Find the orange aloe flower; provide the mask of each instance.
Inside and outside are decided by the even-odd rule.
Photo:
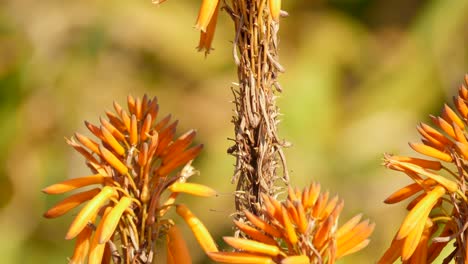
[[[262,195],[264,206],[261,210],[265,218],[258,217],[247,211],[244,212],[249,223],[234,221],[235,225],[245,234],[247,238],[224,237],[224,241],[235,249],[235,252],[207,252],[214,261],[224,263],[276,263],[283,264],[292,263],[296,264],[303,263],[335,263],[336,260],[360,250],[367,246],[369,238],[375,226],[367,220],[361,222],[361,215],[357,215],[338,229],[338,219],[345,203],[336,196],[330,199],[329,192],[321,193],[319,184],[315,183],[301,191],[290,187],[286,201],[280,202],[270,196]]]
[[[468,118],[468,90],[465,85],[461,85],[457,97],[454,97],[454,109],[445,104],[440,116],[431,116],[434,127],[422,123],[416,128],[422,137],[422,143],[409,143],[410,147],[417,152],[430,158],[426,159],[411,157],[397,156],[386,154],[384,158],[384,163],[388,168],[403,172],[415,182],[396,191],[386,199],[385,203],[397,203],[412,197],[407,207],[409,212],[401,225],[390,246],[381,258],[378,264],[393,263],[400,257],[403,263],[432,263],[451,240],[455,240],[453,251],[444,260],[444,264],[454,260],[458,263],[467,263],[468,259],[466,226],[468,219],[468,201],[466,197],[466,182],[468,170],[466,164],[468,157],[468,144],[466,127]],[[464,81],[468,86],[468,74]]]
[[[202,145],[191,146],[196,133],[192,130],[175,139],[177,121],[171,122],[170,114],[156,123],[159,111],[159,106],[156,98],[150,99],[145,95],[142,99],[129,96],[127,101],[129,113],[118,104],[114,103],[115,113],[106,111],[107,119],[101,117],[99,126],[86,122],[86,126],[98,140],[94,140],[77,132],[73,138],[67,140],[68,144],[84,156],[87,164],[92,171],[92,175],[69,179],[44,188],[43,192],[50,194],[60,194],[88,187],[66,198],[48,210],[43,216],[50,218],[55,218],[67,213],[76,207],[83,205],[71,224],[65,238],[70,239],[76,238],[76,246],[69,263],[110,263],[112,258],[114,263],[152,263],[155,242],[167,237],[168,263],[191,263],[185,243],[173,221],[164,217],[170,208],[175,206],[174,202],[177,196],[182,193],[205,197],[216,195],[215,191],[204,185],[185,182],[196,173],[190,162],[201,152]],[[210,251],[216,251],[215,247],[210,247]]]
[[[202,2],[198,14],[195,25],[195,29],[200,30],[200,37],[198,47],[197,46],[198,51],[204,51],[206,56],[212,49],[212,43],[217,23],[217,20],[220,7],[220,0],[202,0]],[[281,9],[281,0],[268,0],[268,6],[270,15],[273,20],[278,22],[279,20]],[[153,3],[158,4],[165,2],[167,0],[153,0]]]

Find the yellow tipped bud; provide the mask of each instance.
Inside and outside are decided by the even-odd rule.
[[[280,16],[281,6],[281,0],[269,0],[269,5],[271,17],[274,19],[272,20],[278,21]]]
[[[435,186],[434,189],[429,192],[425,197],[421,199],[415,207],[409,212],[400,228],[396,238],[401,239],[407,236],[415,227],[421,223],[421,219],[425,220],[429,214],[435,204],[437,203],[438,199],[442,197],[446,193],[445,188],[439,186]],[[424,225],[423,221],[422,225]]]
[[[120,173],[122,174],[126,174],[128,171],[128,167],[121,161],[110,151],[103,146],[101,144],[99,147],[102,157],[115,169]]]
[[[97,214],[99,210],[107,201],[111,197],[117,195],[114,189],[106,185],[101,191],[101,192],[92,199],[86,204],[75,218],[72,223],[69,229],[65,238],[66,240],[76,237]]]
[[[410,147],[415,150],[415,151],[428,156],[438,159],[448,162],[452,162],[452,158],[451,155],[441,151],[429,146],[425,145],[421,143],[409,143]]]
[[[177,264],[191,264],[192,262],[190,254],[187,246],[181,232],[177,226],[174,225],[169,228],[167,235],[167,246],[168,258],[170,255],[172,263]]]
[[[99,193],[100,189],[99,188],[95,188],[84,192],[78,193],[66,198],[52,207],[45,214],[44,212],[44,217],[49,218],[53,218],[58,217],[66,213],[74,208],[78,206],[82,203],[89,200]]]
[[[118,155],[122,156],[125,154],[125,150],[122,146],[116,139],[108,129],[103,126],[102,125],[101,130],[102,134],[106,141]]]
[[[184,220],[186,222],[193,233],[199,244],[206,253],[211,252],[217,252],[218,249],[211,235],[203,223],[184,205],[177,205],[176,210],[177,214],[179,214]]]
[[[276,263],[271,259],[271,257],[264,256],[260,256],[252,254],[240,252],[210,252],[208,253],[207,253],[210,258],[216,262],[223,263],[235,263],[264,264],[272,264]]]
[[[308,256],[304,255],[299,255],[297,256],[292,256],[285,258],[281,261],[281,264],[309,264],[310,262]]]
[[[282,207],[282,212],[284,228],[286,232],[286,235],[289,241],[292,245],[296,244],[298,242],[298,238],[289,216],[286,208],[284,207]]]
[[[105,181],[107,177],[103,176],[99,174],[94,175],[76,178],[71,179],[63,181],[59,183],[54,184],[47,187],[42,190],[44,193],[51,194],[60,194],[79,188],[90,185],[99,184],[104,184]]]
[[[260,242],[248,239],[237,238],[233,237],[223,237],[224,241],[231,246],[239,250],[263,254],[271,256],[277,256],[281,252],[279,248],[277,247],[278,246],[265,244]]]
[[[93,230],[91,227],[86,227],[88,228],[83,229],[77,237],[76,241],[73,255],[70,260],[69,264],[80,264],[85,263],[85,259],[88,254],[92,234]]]
[[[88,264],[101,264],[102,262],[106,244],[103,244],[99,243],[99,238],[101,233],[104,226],[102,223],[106,221],[106,219],[109,214],[112,208],[108,207],[107,207],[104,212],[100,223],[97,228],[94,236],[92,240],[91,240],[89,253]]]
[[[207,27],[215,12],[218,5],[219,0],[202,0],[202,2],[198,15],[197,21],[195,27],[195,28],[200,30],[204,32],[206,32]]]
[[[103,227],[99,237],[99,243],[101,244],[106,242],[110,239],[116,228],[124,211],[131,205],[132,201],[129,197],[122,197],[115,207],[112,209],[106,218],[105,221],[101,221],[101,225],[103,225]]]
[[[217,193],[216,191],[204,185],[193,183],[176,182],[171,185],[170,185],[168,189],[172,192],[177,193],[185,193],[197,196],[206,197],[211,197],[216,195]]]

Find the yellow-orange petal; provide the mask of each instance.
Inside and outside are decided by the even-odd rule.
[[[253,240],[240,238],[230,237],[225,236],[223,239],[225,242],[234,248],[238,249],[238,250],[267,255],[271,256],[275,256],[279,255],[281,251],[280,250],[277,246],[273,245],[271,245],[256,241]]]
[[[80,264],[85,263],[85,260],[88,254],[91,238],[93,231],[94,230],[90,227],[85,227],[87,228],[83,229],[77,237],[75,244],[74,252],[72,258],[71,256],[69,264]]]
[[[378,264],[393,264],[401,255],[401,251],[403,246],[404,240],[399,240],[395,238],[394,238],[390,246],[385,252],[383,256],[379,259]]]
[[[177,205],[176,210],[177,214],[181,216],[188,225],[197,240],[199,244],[206,253],[211,252],[217,252],[218,249],[211,235],[203,223],[184,205]]]
[[[416,226],[410,231],[408,235],[405,239],[401,254],[403,262],[404,261],[408,260],[413,254],[419,244],[423,234],[423,232],[426,226],[431,225],[432,225],[432,222],[426,217],[427,218],[422,218]],[[427,223],[429,220],[429,224]]]
[[[216,196],[217,192],[211,188],[207,186],[200,184],[192,183],[180,182],[176,182],[171,185],[167,188],[172,192],[177,193],[185,193],[197,196],[205,197],[209,197]]]
[[[152,121],[152,116],[149,114],[147,114],[143,122],[140,132],[140,140],[143,142],[148,138],[150,129],[151,129]]]
[[[90,190],[75,194],[66,198],[53,206],[48,211],[44,213],[44,217],[49,218],[53,218],[58,217],[64,214],[83,203],[84,202],[89,200],[99,193],[101,189],[97,188],[95,188]]]
[[[336,233],[336,238],[339,239],[343,236],[345,235],[353,229],[354,229],[357,224],[358,224],[362,217],[362,214],[358,214],[349,220],[338,229]]]
[[[468,106],[467,106],[465,101],[460,97],[454,97],[454,103],[458,111],[463,118],[467,118],[468,116]]]
[[[110,239],[116,228],[120,220],[122,215],[127,208],[129,208],[132,202],[131,198],[127,197],[122,197],[118,203],[114,206],[106,218],[105,221],[100,221],[103,226],[102,230],[99,237],[99,243],[102,244],[106,242]]]
[[[267,244],[271,245],[275,245],[277,244],[275,240],[271,237],[263,233],[259,230],[244,223],[234,220],[234,223],[239,229],[241,231],[254,240]]]
[[[137,118],[135,114],[132,114],[130,122],[130,128],[129,135],[130,133],[129,140],[131,145],[134,146],[138,143],[138,133]]]
[[[202,3],[199,11],[198,16],[196,23],[195,28],[200,30],[204,32],[206,32],[207,27],[215,12],[218,5],[219,0],[202,0]]]
[[[457,152],[466,159],[468,159],[468,144],[460,142],[456,142],[455,145]]]
[[[465,127],[464,123],[454,111],[446,104],[444,104],[444,107],[442,111],[442,115],[443,119],[447,121],[449,124],[454,123],[462,129],[466,128]]]
[[[450,192],[454,192],[458,189],[458,185],[456,182],[437,174],[431,172],[425,169],[413,164],[402,162],[398,162],[398,164],[402,167],[419,174],[427,177],[435,181],[441,185]]]
[[[223,263],[246,264],[244,263],[255,264],[272,264],[276,263],[271,259],[271,257],[261,255],[257,255],[248,253],[240,252],[207,252],[208,255],[213,261]]]
[[[449,146],[453,144],[452,141],[443,134],[434,128],[424,123],[420,123],[420,127],[422,131],[419,132],[422,134],[424,134],[425,133],[421,133],[423,131],[428,135],[434,139],[442,144],[442,145]]]
[[[99,174],[95,174],[95,175],[88,176],[70,179],[49,186],[43,189],[42,192],[49,194],[60,194],[80,188],[86,186],[97,184],[104,184],[105,181],[107,177],[104,176]]]
[[[125,137],[122,133],[122,132],[117,129],[117,128],[104,118],[100,118],[100,122],[103,128],[104,126],[113,136],[115,138],[120,141],[124,142],[125,141]],[[123,127],[123,124],[122,125]]]
[[[180,166],[185,164],[196,157],[201,151],[203,149],[203,145],[197,145],[185,151],[177,157],[173,158],[173,159],[163,162],[163,164],[158,171],[159,176],[164,176],[166,175],[176,168]]]
[[[385,154],[385,159],[394,160],[410,163],[424,168],[426,169],[435,170],[439,170],[443,167],[442,166],[441,162],[437,161],[423,159],[411,157],[404,156],[386,155]]]
[[[121,161],[110,151],[106,148],[104,146],[100,145],[99,148],[102,157],[115,169],[120,173],[122,174],[126,174],[128,171],[128,167]]]
[[[437,202],[439,198],[440,198],[446,193],[446,189],[440,186],[436,186],[409,212],[402,224],[399,230],[396,239],[402,239],[408,235],[417,225],[425,224],[425,220],[429,214],[433,207]],[[423,218],[424,222],[420,222]]]
[[[105,141],[118,155],[123,156],[125,153],[125,149],[117,140],[112,134],[106,127],[102,126],[101,128],[101,132],[103,136],[105,139]]]
[[[90,245],[88,264],[101,264],[102,262],[106,244],[103,244],[99,243],[99,237],[104,227],[101,223],[105,221],[111,210],[110,206],[105,208],[107,209],[105,209],[99,225],[98,226],[92,239]]]
[[[455,131],[456,141],[457,141],[464,144],[467,144],[468,142],[467,138],[466,138],[464,130],[462,130],[459,126],[454,123],[453,122],[454,133]]]
[[[299,255],[295,256],[291,256],[287,257],[282,260],[281,259],[281,264],[309,264],[310,262],[309,257],[305,255]]]
[[[166,240],[168,256],[171,256],[172,264],[191,264],[192,262],[190,254],[187,246],[180,230],[176,225],[172,225],[167,232],[167,236]]]
[[[66,235],[65,239],[71,239],[77,236],[83,229],[97,214],[99,210],[107,201],[111,197],[117,195],[115,190],[109,186],[105,186],[99,193],[85,205],[74,219]]]
[[[100,153],[98,148],[99,144],[85,136],[79,133],[75,133],[75,138],[83,145],[93,152],[98,154]]]
[[[212,49],[212,43],[213,41],[217,23],[219,10],[219,0],[218,2],[215,11],[210,20],[207,26],[206,31],[201,31],[200,33],[200,37],[198,47],[197,46],[198,51],[205,51],[205,55],[209,54]]]
[[[365,242],[369,237],[372,233],[375,227],[375,223],[369,224],[369,220],[365,220],[354,227],[348,234],[341,237],[337,242],[337,258],[340,258],[344,256],[355,252],[361,249],[366,246],[369,242]]]
[[[288,214],[287,210],[283,205],[282,209],[282,213],[284,228],[286,232],[286,234],[285,234],[289,241],[292,245],[296,244],[298,242],[298,238],[293,225],[292,224],[291,220]]]
[[[251,223],[259,229],[270,235],[274,237],[282,237],[282,233],[275,227],[271,225],[265,221],[254,215],[248,211],[244,209],[244,213],[247,218],[250,222]]]
[[[297,210],[298,214],[298,221],[297,225],[299,230],[299,232],[304,233],[307,231],[308,226],[308,222],[306,216],[305,210],[302,204],[303,203],[298,202],[297,201],[295,206]]]
[[[455,134],[452,126],[445,120],[440,117],[430,116],[434,124],[436,125],[449,136],[452,138],[455,138]]]
[[[452,162],[452,156],[444,152],[438,150],[432,147],[419,143],[409,143],[410,147],[415,150],[415,151],[428,156],[438,159],[448,162]]]
[[[281,6],[281,0],[269,0],[269,7],[271,16],[273,20],[278,21],[280,16]]]
[[[398,190],[393,193],[388,197],[385,199],[384,203],[389,204],[397,203],[410,197],[423,189],[421,185],[417,183],[413,183],[413,184],[408,185]]]

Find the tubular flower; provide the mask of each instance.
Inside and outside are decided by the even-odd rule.
[[[197,46],[198,51],[204,51],[206,55],[212,50],[212,43],[217,23],[217,20],[220,7],[220,0],[202,0],[197,19],[194,27],[198,30],[200,30],[200,37],[198,47]],[[268,3],[269,12],[272,19],[277,22],[279,21],[281,10],[281,0],[269,0]],[[153,0],[153,3],[160,4],[167,0]]]
[[[191,146],[196,133],[192,130],[175,139],[177,121],[170,122],[170,115],[155,123],[160,109],[156,98],[150,99],[145,95],[142,99],[129,96],[127,101],[129,113],[118,104],[114,103],[115,113],[106,112],[107,119],[100,118],[100,126],[85,122],[86,126],[98,140],[94,140],[78,133],[72,138],[67,140],[68,144],[83,155],[93,174],[89,176],[74,178],[44,188],[43,192],[50,194],[61,194],[85,187],[93,187],[78,192],[66,198],[48,210],[43,216],[50,218],[58,217],[83,204],[69,228],[65,238],[70,239],[76,238],[76,245],[70,263],[110,263],[111,259],[116,263],[152,263],[154,244],[167,236],[168,251],[177,250],[169,254],[168,263],[181,263],[183,257],[190,264],[190,259],[178,254],[184,247],[184,242],[172,220],[163,218],[167,211],[172,207],[177,196],[182,193],[205,197],[216,195],[215,191],[203,185],[185,182],[189,177],[195,174],[195,170],[190,164],[202,149],[202,145]],[[188,254],[185,250],[183,256]]]
[[[345,203],[336,196],[330,199],[328,192],[320,193],[320,185],[315,183],[302,190],[289,188],[289,193],[286,201],[280,202],[270,196],[262,195],[264,206],[261,210],[265,218],[258,217],[247,211],[245,213],[248,223],[237,221],[235,223],[239,230],[244,233],[246,238],[224,237],[224,241],[235,249],[235,252],[208,252],[209,256],[215,261],[223,263],[279,263],[283,264],[290,263],[333,263],[338,259],[362,249],[369,243],[369,238],[375,226],[367,220],[361,222],[361,215],[357,215],[338,229],[338,219]]]
[[[450,241],[454,239],[454,250],[445,258],[444,263],[448,263],[453,260],[457,263],[466,263],[468,260],[466,224],[468,220],[468,202],[466,198],[466,180],[468,176],[468,171],[466,166],[468,155],[468,141],[466,135],[466,130],[468,114],[468,90],[464,84],[459,89],[458,96],[453,98],[455,109],[445,105],[440,116],[431,116],[434,127],[422,123],[416,128],[422,137],[422,143],[409,143],[410,147],[417,152],[430,158],[426,159],[397,156],[386,154],[384,158],[384,163],[388,168],[403,172],[415,182],[396,191],[384,201],[390,204],[399,202],[411,198],[407,208],[409,212],[401,225],[390,246],[381,258],[378,264],[393,263],[400,257],[403,263],[432,263]],[[464,81],[468,86],[468,74]]]

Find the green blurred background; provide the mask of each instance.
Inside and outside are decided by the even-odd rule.
[[[217,189],[222,194],[216,199],[184,199],[208,226],[215,237],[231,234],[231,223],[228,219],[233,212],[233,187],[230,183],[235,158],[225,154],[234,131],[231,124],[232,105],[231,82],[236,82],[236,72],[231,57],[232,23],[222,11],[214,42],[215,51],[206,58],[195,50],[199,34],[192,28],[200,1],[170,0],[160,6],[153,5],[150,0],[80,1],[44,0],[2,0],[0,6],[0,247],[1,263],[66,263],[74,243],[63,239],[73,214],[54,220],[43,220],[42,212],[63,197],[47,197],[39,191],[52,182],[89,173],[81,156],[66,145],[64,139],[77,131],[85,134],[84,119],[96,123],[105,110],[111,109],[113,99],[125,105],[126,94],[141,96],[145,93],[159,97],[161,113],[171,113],[180,121],[179,134],[193,127],[198,130],[197,141],[206,145],[196,165],[201,172],[195,181],[205,183]],[[287,71],[280,79],[284,92],[278,101],[283,114],[279,134],[294,144],[286,151],[293,184],[303,187],[312,181],[318,181],[333,194],[338,194],[346,201],[341,223],[360,211],[377,224],[370,247],[345,259],[339,263],[374,263],[389,244],[404,215],[404,205],[387,206],[382,203],[387,195],[408,182],[405,176],[385,169],[380,165],[383,152],[411,154],[406,142],[418,139],[415,127],[418,121],[428,121],[428,114],[438,114],[444,101],[450,101],[468,68],[468,1],[464,0],[373,0],[329,0],[284,1],[284,7],[291,15],[281,21],[280,58]],[[194,263],[208,263],[187,228],[182,225],[194,254]]]

